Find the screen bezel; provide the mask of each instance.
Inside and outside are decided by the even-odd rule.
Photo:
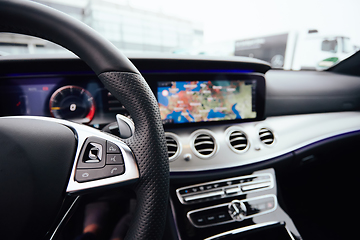
[[[187,127],[204,126],[224,124],[239,123],[247,122],[260,121],[265,119],[264,110],[265,112],[265,79],[263,74],[253,73],[224,73],[218,74],[214,73],[200,74],[192,74],[184,73],[172,74],[143,74],[145,78],[149,84],[155,96],[157,97],[157,92],[158,82],[169,81],[204,81],[211,80],[209,81],[222,80],[238,80],[242,81],[251,80],[256,80],[256,110],[257,114],[256,118],[244,119],[239,119],[219,121],[200,122],[182,123],[177,123],[163,124],[165,129]]]

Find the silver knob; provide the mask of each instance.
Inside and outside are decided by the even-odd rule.
[[[247,211],[246,207],[244,203],[238,200],[233,200],[228,206],[228,211],[231,217],[236,221],[242,221],[246,215]]]

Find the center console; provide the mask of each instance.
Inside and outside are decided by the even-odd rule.
[[[287,239],[301,239],[300,235],[297,230],[292,221],[281,207],[278,200],[275,171],[272,168],[254,172],[252,174],[196,184],[184,186],[178,185],[173,185],[172,194],[172,208],[176,224],[179,230],[180,239],[186,240],[201,239],[213,240],[216,239],[266,239]]]

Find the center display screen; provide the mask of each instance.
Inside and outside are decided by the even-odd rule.
[[[206,81],[200,80],[198,81],[161,81],[157,82],[157,96],[160,109],[161,118],[164,124],[178,124],[200,122],[206,122],[249,119],[253,119],[257,118],[256,103],[256,90],[257,80],[212,80]]]

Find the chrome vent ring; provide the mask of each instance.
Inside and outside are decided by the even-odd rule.
[[[166,132],[165,135],[168,152],[168,157],[170,162],[176,160],[176,158],[180,155],[181,151],[181,145],[178,139],[177,135],[174,135],[176,134]]]
[[[228,139],[229,142],[231,147],[237,152],[243,152],[247,150],[248,148],[248,141],[247,137],[244,132],[243,132],[239,130],[235,130],[230,133]]]
[[[265,144],[266,145],[270,145],[274,143],[275,139],[273,132],[267,128],[261,128],[259,131],[259,135],[261,142]]]
[[[218,150],[218,146],[213,134],[210,131],[206,130],[198,130],[192,134],[191,146],[194,153],[194,154],[200,158],[204,159],[209,158],[214,155],[217,151]]]
[[[250,143],[249,138],[245,132],[241,127],[237,126],[232,126],[228,128],[227,128],[225,132],[225,141],[230,149],[236,153],[243,153],[247,152],[248,149],[249,151]]]

